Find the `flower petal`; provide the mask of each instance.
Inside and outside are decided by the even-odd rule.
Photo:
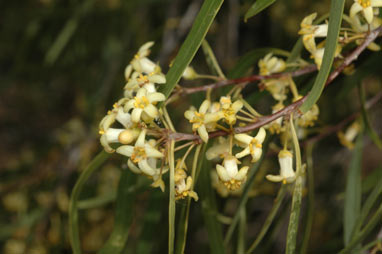
[[[216,166],[217,173],[219,177],[222,181],[229,181],[230,179],[230,178],[225,168],[222,166],[218,164]]]
[[[118,147],[116,150],[117,153],[124,155],[128,157],[132,157],[130,156],[132,155],[134,151],[134,147],[130,145],[125,145]]]
[[[131,116],[131,118],[134,123],[138,123],[140,120],[143,109],[139,108],[134,108],[136,109],[133,109]]]
[[[151,176],[155,175],[155,170],[152,168],[151,168],[146,159],[140,161],[139,160],[138,165],[142,172],[146,174],[147,175]]]

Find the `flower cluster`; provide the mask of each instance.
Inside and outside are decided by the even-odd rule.
[[[114,104],[112,109],[108,113],[102,120],[99,127],[100,139],[105,151],[110,152],[116,152],[128,157],[128,167],[132,172],[145,175],[153,180],[152,187],[159,187],[164,191],[164,184],[162,180],[162,174],[168,171],[168,167],[162,163],[164,158],[163,148],[159,142],[155,139],[160,131],[154,121],[160,116],[159,110],[156,106],[157,102],[164,101],[166,97],[161,93],[157,92],[157,85],[165,83],[166,79],[159,66],[150,60],[148,57],[153,42],[148,42],[141,47],[130,64],[126,67],[125,72],[126,84],[124,90],[124,97]],[[112,143],[120,145],[116,150],[111,146]],[[113,128],[112,126],[119,123],[120,127]],[[148,136],[154,137],[149,140]]]

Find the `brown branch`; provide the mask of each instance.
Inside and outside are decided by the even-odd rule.
[[[353,121],[360,115],[360,111],[358,111],[345,118],[345,119],[335,125],[325,128],[323,132],[303,142],[303,146],[311,143],[315,143],[319,141],[333,133],[337,132],[342,129],[349,123]],[[369,109],[375,105],[375,104],[381,100],[382,96],[382,92],[380,92],[377,94],[365,103],[365,109]]]
[[[289,72],[277,73],[269,75],[253,75],[251,76],[234,79],[228,80],[223,80],[218,82],[203,86],[195,87],[182,87],[175,93],[180,94],[190,94],[202,91],[206,91],[209,89],[214,89],[225,86],[236,84],[245,83],[262,80],[267,79],[272,79],[284,77],[289,76],[294,77],[299,76],[313,72],[317,70],[317,69],[316,65],[309,65],[307,67],[293,71]]]
[[[247,125],[243,127],[237,127],[233,129],[233,133],[243,133],[251,131],[263,126],[281,117],[289,115],[293,112],[298,111],[299,108],[307,98],[308,94],[299,100],[285,107],[281,110],[273,114],[265,116],[259,117],[256,122]],[[344,59],[343,63],[330,74],[326,82],[325,86],[329,85],[332,81],[364,51],[369,44],[375,40],[382,31],[382,27],[379,27],[368,34],[362,44],[358,46],[355,50]],[[296,75],[294,76],[302,75],[301,70],[305,74],[314,71],[310,65],[309,67],[295,71],[296,72],[281,73],[265,76],[256,75],[248,77],[218,82],[204,87],[213,88],[220,87],[226,85],[247,82],[264,79],[281,77],[285,75]],[[198,143],[202,142],[198,135],[179,133],[172,133],[168,135],[168,137],[177,141],[186,140],[194,140]],[[209,133],[210,138],[221,136],[225,136],[231,133],[220,130]],[[189,93],[204,91],[203,87],[196,87],[194,88],[187,88]]]

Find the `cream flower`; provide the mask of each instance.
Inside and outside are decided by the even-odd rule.
[[[247,174],[249,167],[245,166],[238,170],[238,163],[240,163],[237,159],[237,158],[231,155],[225,158],[223,162],[223,165],[217,164],[216,167],[219,178],[223,183],[229,190],[235,190],[239,189],[241,185],[246,179]]]
[[[382,24],[382,19],[377,17],[374,17],[372,22],[370,23],[372,24],[365,23],[367,24],[362,24],[360,19],[359,15],[355,15],[351,20],[351,25],[353,29],[357,33],[365,33],[369,31],[369,30],[373,30],[381,26]],[[373,42],[371,42],[367,47],[368,49],[373,51],[377,51],[381,50],[381,48],[377,43]],[[357,45],[360,45],[364,40],[362,39],[358,39],[360,40],[356,40]]]
[[[99,127],[99,134],[101,134],[100,143],[104,147],[105,151],[111,153],[115,151],[114,149],[110,147],[110,143],[114,143],[129,144],[136,140],[140,132],[140,131],[136,126],[131,120],[131,117],[129,113],[125,113],[122,106],[117,103],[113,104],[114,109],[108,112],[108,113],[101,121]],[[119,122],[124,128],[109,128],[115,121]]]
[[[285,70],[286,66],[285,62],[281,59],[274,56],[273,55],[272,53],[268,53],[263,59],[260,59],[258,64],[260,71],[260,75],[269,75],[273,73],[281,72]]]
[[[284,78],[280,78],[278,79],[271,79],[263,80],[262,83],[267,91],[271,93],[272,96],[275,100],[282,101],[286,100],[287,96],[286,96],[288,85],[289,87],[289,83],[288,79]]]
[[[140,48],[138,52],[134,57],[130,64],[126,67],[125,72],[125,76],[126,80],[129,80],[130,76],[133,71],[134,70],[140,73],[144,73],[148,74],[153,73],[158,73],[161,71],[159,66],[153,62],[149,59],[147,57],[150,53],[150,49],[154,44],[154,42],[148,42],[143,45]]]
[[[148,162],[150,158],[155,159],[162,158],[165,156],[154,147],[150,143],[145,140],[147,130],[145,129],[141,131],[141,132],[134,146],[128,145],[123,145],[116,149],[117,153],[130,157],[131,162],[138,165],[139,170],[143,173],[149,176],[153,177],[158,175],[158,169],[156,169],[156,165],[153,165],[155,161]],[[131,170],[137,173],[137,168],[131,167]]]
[[[301,28],[299,32],[300,35],[303,35],[302,39],[305,47],[311,54],[316,51],[316,47],[315,38],[318,37],[325,37],[327,36],[328,28],[328,24],[314,25],[312,25],[313,21],[316,17],[318,13],[313,13],[303,19],[300,25]]]
[[[208,134],[207,129],[212,130],[215,126],[217,122],[218,121],[222,118],[222,114],[220,112],[210,113],[206,112],[209,110],[211,103],[209,100],[205,100],[201,105],[198,112],[195,109],[187,110],[184,115],[186,119],[188,119],[191,124],[192,122],[192,128],[194,132],[197,131],[202,140],[207,143],[208,141]]]
[[[136,72],[134,72],[131,77],[126,84],[124,88],[125,90],[125,94],[124,94],[126,98],[133,98],[133,94],[139,90],[137,89],[142,88],[142,87],[146,89],[148,93],[153,93],[157,92],[155,85],[156,84],[164,84],[166,81],[164,74],[160,73],[156,74],[152,74],[144,75],[140,73]]]
[[[176,200],[183,199],[187,197],[188,196],[192,198],[196,201],[198,201],[198,197],[197,193],[192,190],[192,183],[193,181],[191,176],[187,176],[185,170],[181,168],[177,168],[175,172],[175,196]]]
[[[266,136],[266,132],[264,128],[262,126],[255,137],[250,136],[246,134],[237,134],[234,136],[237,141],[239,141],[244,148],[241,152],[236,154],[236,158],[241,158],[251,154],[252,158],[252,162],[255,162],[259,160],[262,154],[262,143],[263,143]]]
[[[315,104],[314,104],[311,109],[302,115],[298,118],[297,123],[300,127],[311,127],[315,124],[314,123],[318,118],[319,113],[319,109],[317,105]],[[302,98],[301,94],[300,96],[293,100],[296,101]]]
[[[357,122],[355,122],[349,126],[344,133],[341,131],[337,134],[341,144],[348,148],[349,149],[353,149],[355,145],[354,144],[354,139],[356,138],[360,131],[361,127],[359,123]]]
[[[195,70],[191,66],[187,66],[184,72],[183,73],[182,77],[186,80],[193,80],[197,78],[198,76],[198,75]]]
[[[206,155],[207,160],[212,160],[218,158],[223,158],[228,155],[229,155],[231,149],[230,148],[230,143],[228,138],[220,137],[217,140],[217,142],[207,150]]]
[[[158,117],[159,112],[157,108],[153,104],[159,101],[165,101],[165,96],[161,93],[157,92],[153,93],[149,93],[145,88],[140,88],[138,91],[136,96],[132,99],[128,101],[124,107],[125,111],[130,111],[128,110],[133,109],[131,114],[131,118],[134,123],[140,122],[140,119],[150,121]],[[144,115],[142,118],[142,113]]]
[[[284,184],[293,182],[296,178],[296,176],[293,167],[293,157],[292,153],[287,150],[281,150],[278,155],[280,167],[280,175],[267,175],[266,177],[269,181],[276,182],[281,182],[281,180]]]
[[[364,17],[368,24],[371,24],[374,18],[373,7],[382,7],[382,0],[354,0],[354,2],[350,9],[350,16],[353,20],[357,14],[362,11],[362,13]]]
[[[272,134],[276,133],[277,134],[284,131],[285,129],[283,125],[283,117],[280,117],[265,126],[265,128],[269,130],[271,133]],[[273,106],[272,109],[272,114],[273,114],[279,111],[284,108],[282,101],[280,101],[280,102]]]
[[[243,107],[243,102],[239,100],[238,100],[233,103],[232,102],[230,96],[223,96],[220,98],[221,110],[224,116],[224,120],[227,124],[232,125],[236,123],[236,115],[239,110]]]

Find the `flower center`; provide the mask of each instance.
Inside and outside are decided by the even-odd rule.
[[[249,147],[251,154],[254,152],[254,148],[262,148],[262,144],[258,142],[254,137],[249,144]]]
[[[231,180],[223,182],[223,183],[227,189],[234,191],[235,190],[239,189],[241,185],[242,181],[237,180],[235,179],[231,179]]]
[[[147,157],[144,147],[134,147],[134,151],[132,155],[131,154],[131,159],[134,163],[138,163],[139,162],[143,159],[146,159]]]
[[[144,109],[147,105],[148,107],[149,101],[145,96],[143,96],[140,98],[134,97],[135,101],[134,104],[135,108],[139,108]]]
[[[144,84],[149,82],[148,76],[147,75],[143,75],[141,73],[137,79],[137,82],[138,80],[140,86],[142,86]]]
[[[196,129],[203,125],[204,121],[204,114],[202,114],[204,113],[194,112],[194,116],[192,120],[190,120],[190,123],[193,123],[193,129]]]
[[[367,8],[367,7],[371,6],[371,4],[370,0],[358,0],[358,2],[363,8]]]

